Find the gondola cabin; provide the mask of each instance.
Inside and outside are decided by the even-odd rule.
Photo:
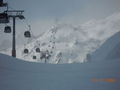
[[[0,6],[2,6],[3,2],[3,0],[0,0]]]
[[[6,26],[4,29],[4,33],[11,33],[11,27],[10,26]]]
[[[36,56],[33,56],[33,59],[36,59]]]
[[[40,48],[36,48],[36,52],[39,53],[40,53]]]
[[[28,49],[24,49],[24,53],[27,54],[29,53],[29,50]]]
[[[31,36],[31,35],[30,31],[26,31],[25,30],[24,35],[26,38],[30,38]]]
[[[7,6],[7,3],[4,3],[3,0],[0,0],[0,7],[4,7]]]
[[[0,23],[4,23],[2,24],[6,23],[10,23],[9,22],[8,14],[6,13],[0,13]]]

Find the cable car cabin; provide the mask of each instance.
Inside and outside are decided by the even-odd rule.
[[[3,0],[0,0],[0,5],[4,4],[3,3]]]
[[[36,59],[36,56],[33,56],[33,59]]]
[[[6,26],[4,29],[4,33],[11,33],[11,27],[10,26]]]
[[[29,50],[28,49],[24,49],[24,53],[27,54],[29,53]]]
[[[8,6],[7,5],[7,3],[4,3],[3,0],[0,0],[0,7]]]
[[[36,52],[39,53],[40,53],[40,48],[36,48]]]
[[[9,22],[8,14],[6,13],[0,13],[0,23],[4,23],[2,24],[6,23],[10,23]]]
[[[31,36],[31,35],[30,31],[25,31],[24,35],[26,38],[30,38]]]

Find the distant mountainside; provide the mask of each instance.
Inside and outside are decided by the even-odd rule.
[[[17,47],[17,58],[18,58],[29,61],[35,62],[48,63],[52,63],[56,64],[61,63],[80,63],[88,61],[91,57],[95,59],[95,56],[97,59],[97,53],[99,53],[95,50],[98,50],[104,42],[116,33],[120,31],[120,13],[116,13],[104,19],[100,20],[92,20],[86,23],[79,25],[67,24],[62,22],[53,27],[35,39],[31,41],[30,42],[28,38],[29,43],[28,43],[23,46]],[[10,55],[11,51],[10,49],[9,49],[5,51],[1,51],[1,53],[2,53]],[[102,53],[101,55],[102,57],[102,54],[104,59],[104,55]],[[27,53],[24,52],[26,49]],[[111,55],[109,51],[110,57]],[[105,52],[105,51],[106,50],[102,51]],[[108,53],[107,51],[106,53]],[[91,55],[92,53],[92,57]],[[111,42],[112,44],[112,41]]]
[[[54,27],[48,31],[43,35],[39,37],[34,41],[26,45],[18,50],[18,57],[24,59],[32,61],[37,61],[42,63],[46,62],[47,63],[55,63],[53,64],[62,63],[70,63],[81,62],[85,62],[86,55],[90,49],[91,50],[92,50],[96,48],[101,42],[98,39],[98,41],[93,38],[88,39],[87,37],[87,33],[83,31],[82,30],[80,27],[75,27],[71,25],[65,24],[61,24],[55,27]],[[24,50],[23,53],[20,53],[22,49],[23,51],[24,49],[28,49],[30,51],[26,54],[25,55]],[[38,52],[36,51],[38,48]]]
[[[117,33],[111,37],[107,40],[106,41],[104,44],[93,53],[92,54],[92,59],[95,60],[108,60],[112,59],[112,60],[116,59],[120,59],[120,32]]]

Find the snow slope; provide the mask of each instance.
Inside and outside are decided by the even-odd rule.
[[[99,62],[94,62],[83,64],[56,64],[58,65],[52,64],[44,64],[27,62],[13,58],[12,57],[1,54],[0,55],[0,90],[119,90],[120,88],[120,74],[119,70],[120,66],[120,59],[118,60],[104,61],[97,63]]]
[[[119,32],[115,34],[107,40],[106,40],[105,44],[104,42],[102,46],[101,44],[101,47],[96,50],[96,51],[92,53],[92,59],[95,60],[102,60],[106,59],[104,60],[116,59],[120,58],[120,32]]]

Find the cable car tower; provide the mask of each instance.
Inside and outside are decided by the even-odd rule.
[[[21,10],[13,10],[9,11],[10,10],[6,11],[6,13],[10,12],[11,13],[15,13],[11,15],[8,15],[8,17],[13,19],[13,33],[12,46],[12,56],[15,57],[16,57],[16,18],[19,18],[21,20],[26,18],[21,14],[25,11]]]
[[[12,56],[15,57],[16,57],[16,18],[20,19],[21,20],[26,18],[22,15],[24,11],[25,10],[8,10],[8,4],[3,2],[3,0],[0,0],[0,7],[7,7],[7,10],[2,13],[0,13],[0,23],[6,24],[7,22],[8,24],[11,18],[13,21],[13,27],[12,40]],[[8,33],[12,32],[11,31],[10,32],[11,28],[12,27],[8,26],[6,28],[5,26],[5,31],[3,32]]]

